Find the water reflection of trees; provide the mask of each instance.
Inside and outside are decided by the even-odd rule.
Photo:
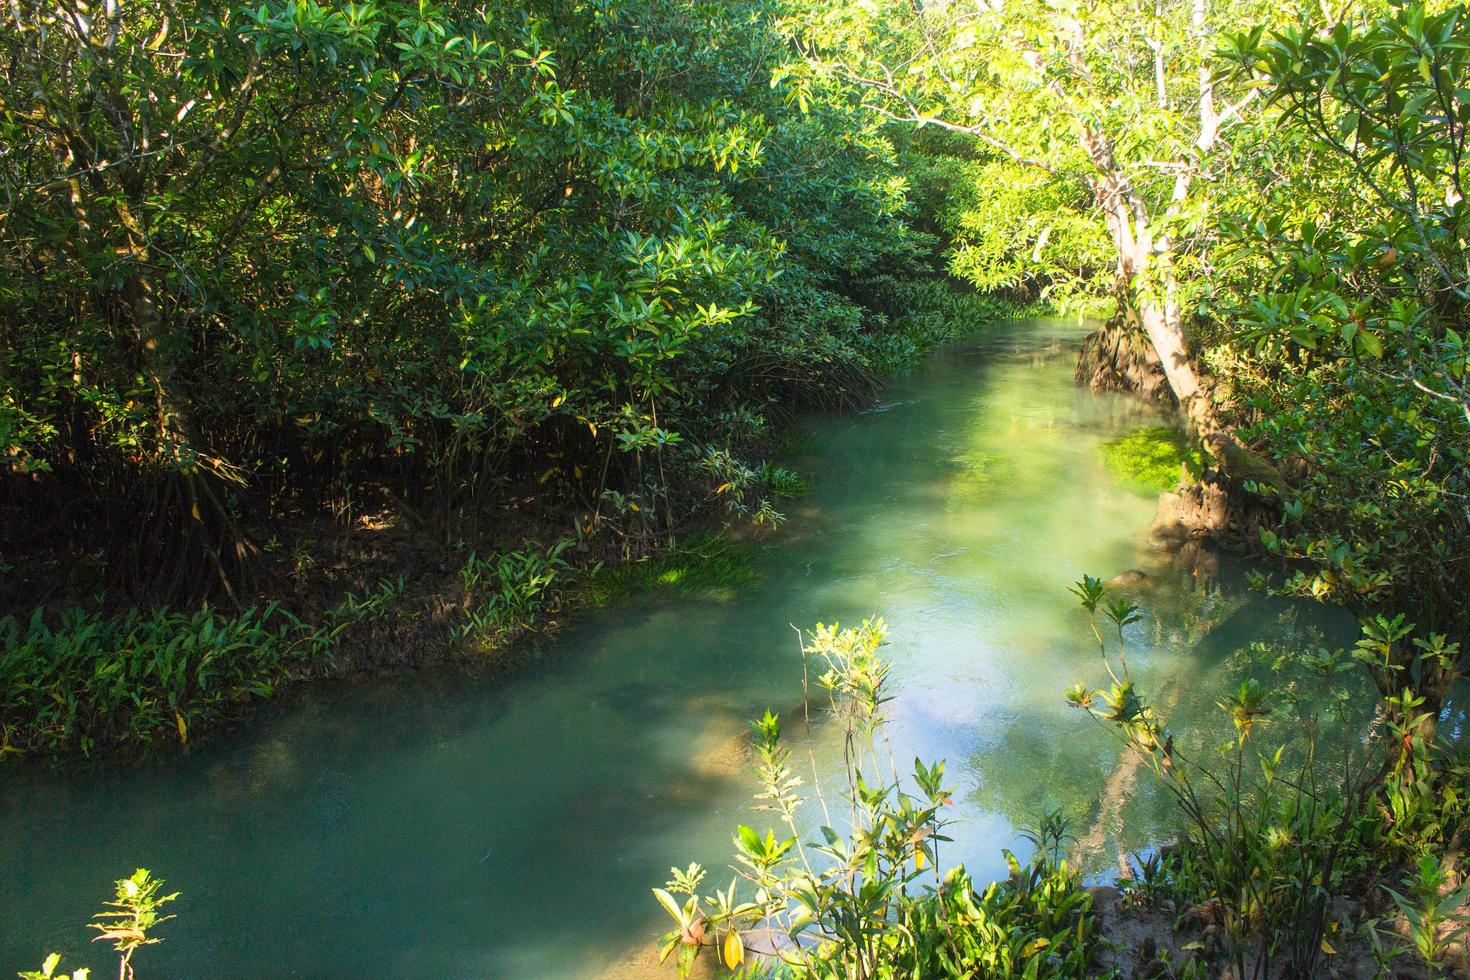
[[[1346,642],[1346,630],[1311,607],[1267,599],[1243,590],[1237,568],[1228,562],[1224,574],[1212,560],[1205,575],[1193,567],[1158,563],[1145,585],[1129,593],[1145,616],[1127,632],[1132,674],[1146,700],[1163,716],[1180,752],[1205,761],[1229,740],[1230,725],[1216,703],[1247,676],[1257,677],[1273,694],[1274,716],[1261,734],[1264,745],[1286,744],[1288,753],[1300,753],[1308,728],[1301,719],[1312,717],[1321,743],[1340,756],[1365,721],[1369,699],[1354,671],[1325,680],[1303,664],[1301,652]],[[1056,678],[1056,706],[1041,705],[1009,726],[998,744],[991,741],[964,761],[976,778],[967,802],[979,810],[998,813],[1018,827],[1032,826],[1043,809],[1061,810],[1079,839],[1073,854],[1091,872],[1118,866],[1119,855],[1167,840],[1177,824],[1171,799],[1111,733],[1063,704],[1063,689],[1075,680],[1101,684],[1101,661],[1081,678]]]

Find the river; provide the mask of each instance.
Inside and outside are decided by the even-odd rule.
[[[160,943],[136,954],[140,977],[590,977],[646,974],[650,941],[665,926],[649,892],[673,865],[702,860],[727,881],[734,825],[755,822],[741,736],[745,719],[769,707],[790,712],[802,693],[794,625],[886,617],[897,698],[890,708],[897,758],[946,759],[956,802],[947,860],[963,860],[979,880],[1003,874],[1002,847],[1028,853],[1018,830],[1044,805],[1064,808],[1091,851],[1079,857],[1100,872],[1117,864],[1117,851],[1153,841],[1167,815],[1145,779],[1119,779],[1117,742],[1061,697],[1072,682],[1103,683],[1096,647],[1068,586],[1086,572],[1106,578],[1135,567],[1150,572],[1142,622],[1130,628],[1132,670],[1176,721],[1210,716],[1238,650],[1301,629],[1293,609],[1248,595],[1229,561],[1215,577],[1172,565],[1143,546],[1155,506],[1151,495],[1117,483],[1102,464],[1097,444],[1159,416],[1131,399],[1080,391],[1070,377],[1081,327],[1047,321],[1003,325],[941,352],[889,387],[873,410],[808,419],[794,465],[811,481],[811,493],[786,504],[787,526],[752,544],[759,579],[730,598],[646,596],[581,617],[508,678],[438,669],[294,691],[215,743],[160,762],[0,776],[0,976],[35,967],[51,949],[105,972],[108,958],[83,927],[114,879],[145,865],[182,893]],[[820,777],[835,778],[832,731],[818,719],[809,738]]]

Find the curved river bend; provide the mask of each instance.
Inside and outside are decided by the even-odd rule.
[[[885,391],[885,403],[865,413],[809,420],[810,451],[791,462],[812,481],[812,493],[788,505],[789,525],[757,549],[760,580],[730,600],[646,597],[580,618],[511,679],[433,671],[295,693],[272,705],[246,729],[187,756],[140,767],[0,775],[0,976],[35,967],[54,948],[72,965],[108,960],[83,927],[114,879],[145,865],[183,894],[159,944],[137,954],[143,977],[326,976],[563,977],[648,974],[662,914],[648,892],[674,865],[700,859],[723,883],[735,824],[755,823],[741,735],[746,717],[800,703],[801,671],[792,625],[886,617],[896,689],[891,733],[898,759],[946,759],[957,805],[947,859],[964,861],[979,880],[1004,874],[1001,847],[1028,853],[1018,831],[1043,805],[1064,807],[1091,848],[1085,857],[1096,870],[1115,865],[1119,847],[1147,844],[1163,810],[1146,783],[1117,768],[1117,744],[1061,699],[1070,684],[1105,680],[1069,586],[1085,572],[1106,578],[1138,566],[1153,572],[1129,663],[1176,721],[1210,714],[1233,651],[1291,629],[1292,611],[1239,594],[1239,574],[1225,570],[1215,586],[1157,563],[1140,545],[1155,510],[1152,497],[1114,482],[1099,459],[1098,443],[1155,418],[1137,402],[1078,390],[1071,378],[1080,327],[1036,321],[1006,326],[942,352]],[[817,765],[835,779],[832,731],[817,723],[810,738]]]

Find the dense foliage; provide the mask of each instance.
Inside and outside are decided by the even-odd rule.
[[[932,239],[914,230],[895,145],[850,100],[807,90],[799,112],[770,80],[788,52],[771,27],[780,4],[595,0],[572,4],[310,3],[17,6],[0,29],[8,82],[0,98],[0,445],[7,524],[3,544],[17,595],[43,590],[27,576],[46,554],[83,590],[103,585],[148,598],[247,597],[258,546],[278,523],[322,513],[349,515],[397,501],[450,519],[531,478],[593,523],[614,522],[632,534],[670,524],[669,487],[713,489],[740,474],[739,446],[760,433],[769,404],[852,398],[904,351],[894,319],[944,299],[910,283],[928,272]]]
[[[1280,24],[1281,8],[1251,0],[1172,2],[1121,0],[1035,4],[1019,0],[980,5],[922,5],[893,0],[855,5],[831,0],[790,21],[790,31],[806,56],[800,80],[848,88],[879,116],[966,136],[979,157],[967,170],[973,185],[956,196],[946,217],[956,239],[951,268],[987,287],[1023,283],[1078,300],[1106,295],[1145,333],[1191,428],[1231,445],[1235,437],[1217,423],[1215,405],[1190,359],[1186,318],[1197,297],[1203,254],[1217,233],[1212,209],[1236,133],[1255,127],[1253,79],[1221,74],[1218,41],[1241,23]]]
[[[1470,300],[1470,248],[1460,172],[1470,105],[1461,100],[1470,82],[1470,13],[1459,4],[1431,17],[1423,5],[1409,5],[1380,16],[1369,10],[1326,31],[1312,21],[1280,34],[1251,33],[1235,39],[1240,70],[1258,72],[1290,138],[1286,148],[1311,160],[1261,174],[1254,206],[1243,208],[1226,264],[1230,301],[1223,312],[1239,319],[1225,371],[1236,387],[1247,432],[1277,458],[1299,461],[1297,479],[1281,496],[1284,530],[1267,536],[1267,546],[1299,564],[1287,590],[1343,602],[1362,616],[1407,614],[1410,622],[1385,639],[1387,663],[1375,676],[1385,697],[1412,686],[1433,718],[1462,672],[1470,636],[1465,597],[1470,591],[1470,399],[1463,331]]]
[[[780,0],[594,0],[571,4],[359,3],[17,5],[0,25],[7,84],[0,89],[0,575],[4,744],[16,750],[156,740],[333,662],[313,637],[339,630],[334,611],[386,575],[428,579],[395,616],[433,628],[430,644],[488,646],[543,617],[574,540],[584,561],[641,556],[700,511],[770,525],[799,479],[763,461],[776,422],[803,405],[848,404],[873,394],[877,377],[998,311],[996,303],[956,290],[937,268],[938,226],[939,170],[921,165],[927,151],[836,91],[773,83],[794,54],[775,28],[786,7]],[[332,545],[363,529],[400,531],[389,545]],[[371,549],[396,551],[369,571],[353,567]],[[538,532],[559,542],[550,549],[522,541]]]

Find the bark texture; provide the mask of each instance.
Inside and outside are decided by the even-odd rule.
[[[1133,394],[1150,401],[1167,402],[1171,396],[1169,385],[1158,357],[1147,337],[1135,323],[1121,317],[1109,322],[1084,338],[1075,373],[1077,382],[1095,391],[1109,391]]]

